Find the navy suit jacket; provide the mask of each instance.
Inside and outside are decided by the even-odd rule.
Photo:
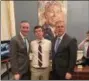
[[[76,39],[72,38],[66,34],[63,36],[63,38],[60,44],[56,53],[55,53],[54,49],[55,43],[57,37],[54,38],[54,40],[52,40],[52,69],[55,70],[58,74],[62,76],[63,74],[64,76],[66,72],[71,72],[69,73],[73,72],[76,62],[77,52],[77,43]]]

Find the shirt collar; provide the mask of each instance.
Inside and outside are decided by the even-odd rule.
[[[23,40],[25,38],[21,32],[20,33],[20,34]]]
[[[62,41],[64,34],[65,36],[65,33],[61,36],[57,38],[60,38]]]
[[[37,39],[35,40],[39,43],[41,40],[41,43],[44,43],[44,38],[42,38],[42,40]]]

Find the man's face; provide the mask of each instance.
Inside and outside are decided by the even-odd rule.
[[[37,28],[39,29],[35,29],[35,35],[37,39],[42,39],[43,37],[43,32],[41,28]]]
[[[62,36],[65,32],[65,25],[64,21],[60,21],[62,22],[57,23],[55,30],[57,34],[57,36]]]
[[[55,26],[55,23],[60,19],[61,13],[61,7],[57,5],[54,5],[50,6],[47,10],[46,8],[45,15],[46,21],[51,25]]]
[[[29,23],[25,22],[24,22],[19,25],[21,26],[20,29],[21,33],[25,36],[27,36],[30,29],[30,27]]]

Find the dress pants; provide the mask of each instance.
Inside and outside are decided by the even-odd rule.
[[[58,74],[57,71],[53,70],[55,71],[52,71],[52,75],[51,80],[67,80],[65,78],[65,74],[61,75]]]
[[[49,80],[49,67],[44,68],[40,68],[40,69],[32,67],[31,70],[31,80]]]

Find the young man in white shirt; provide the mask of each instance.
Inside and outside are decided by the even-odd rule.
[[[50,41],[46,39],[44,39],[43,35],[44,37],[44,33],[43,30],[41,26],[36,26],[34,29],[34,33],[36,37],[36,39],[32,41],[30,45],[32,58],[31,67],[31,80],[41,80],[39,79],[44,80],[48,80],[49,78],[49,64],[50,60],[49,62],[50,58],[49,60],[51,49],[51,41]]]
[[[85,62],[83,63],[84,67],[85,65],[89,65],[89,29],[86,34],[86,38],[78,45],[78,49],[80,49],[84,50],[84,54]]]

